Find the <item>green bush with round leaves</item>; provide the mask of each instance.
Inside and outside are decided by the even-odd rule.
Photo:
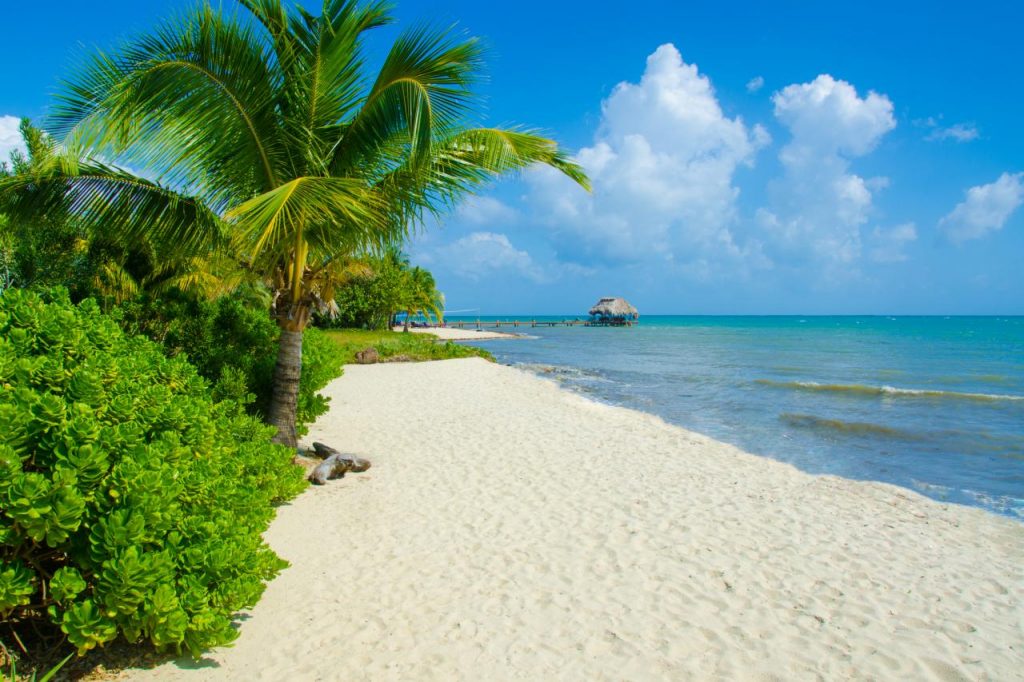
[[[158,648],[198,652],[233,641],[232,615],[257,603],[267,581],[286,565],[260,538],[275,514],[274,505],[295,496],[305,486],[301,469],[291,464],[292,451],[269,443],[272,430],[248,415],[233,400],[213,401],[209,386],[183,358],[167,358],[161,347],[145,338],[128,336],[90,300],[73,306],[62,289],[44,295],[10,288],[0,296],[0,620],[61,631],[81,653],[122,636],[130,641],[149,641]]]
[[[229,398],[243,404],[249,414],[261,418],[267,414],[273,391],[273,381],[280,330],[268,313],[268,302],[249,299],[238,293],[207,302],[177,291],[157,298],[142,295],[113,309],[110,314],[128,333],[146,336],[162,344],[167,355],[184,355],[201,375],[210,381],[214,398]],[[335,342],[320,330],[310,327],[303,336],[302,366],[297,405],[297,431],[301,436],[308,432],[308,426],[328,410],[328,398],[319,393],[330,381],[342,375],[344,355]]]

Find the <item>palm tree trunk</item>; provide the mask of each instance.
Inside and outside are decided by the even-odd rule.
[[[299,329],[294,331],[282,328],[280,334],[279,347],[273,381],[273,391],[267,420],[270,425],[277,427],[277,432],[271,441],[293,448],[297,448],[297,435],[296,430],[298,393],[301,373],[303,329]]]

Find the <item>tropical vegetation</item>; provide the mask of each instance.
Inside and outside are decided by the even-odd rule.
[[[283,563],[260,539],[277,506],[303,489],[302,470],[291,462],[297,438],[328,406],[320,392],[360,350],[373,346],[384,360],[424,360],[489,355],[483,350],[390,330],[399,319],[443,320],[444,299],[431,272],[411,264],[402,249],[428,215],[444,213],[487,181],[536,163],[550,164],[586,187],[585,175],[553,141],[529,129],[480,127],[474,90],[481,68],[481,45],[456,31],[420,27],[402,32],[381,58],[378,72],[368,73],[367,34],[393,20],[386,3],[326,0],[319,15],[279,0],[240,0],[234,13],[204,3],[107,53],[93,53],[62,85],[45,130],[22,121],[27,151],[0,165],[0,617],[24,653],[23,632],[46,644],[65,639],[81,654],[119,639],[192,654],[233,640],[232,614],[253,604]]]
[[[386,330],[343,329],[326,331],[326,335],[339,349],[346,364],[357,362],[356,353],[371,348],[377,351],[379,358],[383,361],[424,361],[474,357],[480,357],[493,361],[493,356],[484,349],[468,345],[451,342],[439,342],[435,336],[429,334],[397,333]]]
[[[272,397],[275,358],[280,330],[261,305],[236,292],[213,300],[197,297],[175,290],[156,296],[146,294],[130,299],[111,309],[111,314],[128,333],[144,335],[161,344],[168,355],[186,357],[201,376],[210,382],[214,399],[232,399],[244,406],[249,414],[265,420]],[[345,356],[321,330],[309,329],[302,348],[302,374],[297,397],[296,430],[299,435],[306,433],[308,425],[328,410],[328,399],[319,393],[332,380],[341,376]]]
[[[244,413],[234,401],[212,401],[207,384],[183,358],[169,358],[153,341],[128,335],[90,299],[74,306],[63,289],[46,295],[10,288],[0,298],[0,543],[0,616],[14,631],[58,629],[81,654],[123,635],[128,641],[148,641],[157,647],[194,653],[231,642],[238,634],[231,624],[234,612],[255,604],[268,581],[285,565],[260,538],[273,516],[273,505],[296,495],[304,486],[301,470],[291,464],[292,452],[269,442],[270,429]]]
[[[303,334],[314,312],[331,309],[337,273],[348,257],[402,243],[427,212],[441,212],[492,177],[536,163],[547,163],[585,185],[584,173],[550,140],[529,130],[476,127],[473,121],[482,54],[478,41],[453,31],[416,27],[399,35],[375,76],[366,74],[365,35],[393,20],[386,3],[326,0],[319,16],[277,0],[240,0],[248,15],[230,14],[205,4],[110,53],[95,53],[60,90],[49,129],[64,146],[37,168],[0,182],[0,189],[19,195],[15,210],[38,211],[67,202],[77,217],[89,226],[116,225],[123,238],[144,237],[164,259],[217,263],[217,253],[271,286],[271,312],[281,329],[268,422],[278,429],[274,440],[293,447]]]
[[[231,397],[246,405],[249,413],[264,419],[270,403],[279,328],[267,313],[269,294],[264,286],[238,269],[231,279],[198,268],[195,258],[185,263],[158,256],[148,239],[121,240],[111,228],[86,229],[66,203],[55,203],[48,211],[5,216],[0,202],[0,285],[27,288],[67,287],[73,301],[94,296],[131,334],[142,334],[163,345],[169,355],[184,355],[213,386],[216,397]],[[304,434],[306,425],[327,410],[327,400],[317,392],[341,373],[342,361],[333,344],[313,330],[302,350],[303,373],[297,400],[297,431]],[[25,119],[20,126],[29,154],[13,154],[11,173],[24,173],[43,164],[56,147],[45,134]]]
[[[444,296],[437,288],[433,275],[427,270],[418,266],[411,266],[408,258],[397,249],[390,249],[381,256],[370,256],[360,259],[361,270],[356,271],[333,291],[336,310],[333,315],[317,317],[318,326],[329,328],[384,330],[395,326],[400,313],[404,313],[406,321],[418,316],[426,321],[439,322],[443,320],[444,308]]]

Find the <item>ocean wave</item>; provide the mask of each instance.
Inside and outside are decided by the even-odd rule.
[[[985,507],[1003,513],[1016,515],[1018,517],[1024,519],[1024,499],[1006,495],[996,495],[980,491],[969,489],[961,491],[980,506]]]
[[[914,478],[910,478],[911,487],[921,492],[932,495],[941,499],[946,499],[954,491],[953,487],[922,481]]]
[[[850,422],[834,419],[828,419],[806,414],[788,413],[780,414],[780,419],[788,424],[798,427],[830,431],[854,435],[871,435],[908,440],[919,440],[921,436],[912,432],[877,424],[865,422]]]
[[[519,363],[517,367],[541,376],[552,377],[560,381],[610,382],[611,380],[597,372],[574,367],[539,363]]]
[[[885,385],[875,386],[856,384],[828,384],[809,381],[779,381],[759,378],[755,383],[776,388],[822,392],[853,394],[867,396],[945,399],[954,399],[987,402],[1014,401],[1024,401],[1024,396],[1018,395],[960,392],[931,389],[921,389],[899,388]]]
[[[1016,383],[1016,380],[1007,376],[999,374],[984,374],[971,377],[973,379],[980,382],[1004,385],[1012,385]]]

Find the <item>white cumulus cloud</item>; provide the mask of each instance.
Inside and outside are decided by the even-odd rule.
[[[461,204],[456,212],[456,216],[468,224],[482,226],[498,227],[507,226],[518,221],[519,213],[514,209],[496,198],[478,195],[470,197]]]
[[[426,252],[421,260],[432,267],[440,267],[465,279],[475,281],[499,271],[515,273],[535,282],[541,282],[546,280],[543,269],[538,266],[528,252],[516,248],[505,234],[481,231],[471,233],[455,241]]]
[[[758,91],[764,86],[765,82],[764,78],[761,76],[756,76],[748,81],[746,85],[746,91],[753,93]]]
[[[871,91],[863,98],[859,97],[854,86],[844,80],[837,80],[827,74],[823,74],[808,83],[790,85],[772,96],[776,117],[793,132],[794,139],[789,148],[806,147],[832,153],[839,153],[851,156],[861,156],[871,151],[883,135],[895,127],[892,102],[885,96]]]
[[[850,172],[851,160],[868,154],[875,149],[882,137],[896,126],[892,103],[886,96],[873,92],[861,97],[850,83],[822,74],[810,82],[790,85],[773,95],[774,113],[778,121],[788,129],[792,139],[778,154],[785,173],[770,186],[771,205],[759,210],[757,215],[760,225],[769,232],[778,247],[811,255],[827,263],[850,263],[861,255],[861,227],[869,220],[875,192],[888,185],[887,178],[864,178]]]
[[[11,152],[17,150],[24,154],[27,150],[19,130],[20,120],[17,116],[4,115],[0,117],[0,162],[9,162]]]
[[[980,136],[980,132],[974,123],[958,123],[948,126],[941,125],[940,118],[930,117],[913,121],[915,125],[929,129],[930,133],[925,137],[925,141],[939,141],[952,140],[961,143],[968,142],[976,139]]]
[[[763,262],[755,244],[737,244],[730,229],[737,221],[736,203],[739,191],[733,180],[738,167],[752,165],[756,151],[771,140],[762,126],[748,127],[741,118],[725,116],[708,77],[700,73],[696,65],[686,63],[674,45],[664,44],[649,56],[640,82],[621,82],[602,104],[602,119],[593,144],[579,151],[577,157],[592,179],[593,193],[587,194],[552,170],[543,167],[529,174],[532,190],[528,198],[542,222],[551,228],[560,251],[572,258],[611,263],[658,259],[684,264],[709,257],[745,258],[752,253],[752,261]]]
[[[875,262],[884,263],[893,263],[906,261],[908,257],[904,251],[904,247],[917,239],[917,231],[914,222],[900,224],[890,229],[883,229],[876,226],[869,237],[872,244],[870,255]]]
[[[947,215],[940,220],[939,226],[953,242],[958,243],[983,237],[988,234],[1002,229],[1009,217],[1024,201],[1024,173],[1004,173],[992,183],[972,187],[967,190],[965,200],[961,202]]]

